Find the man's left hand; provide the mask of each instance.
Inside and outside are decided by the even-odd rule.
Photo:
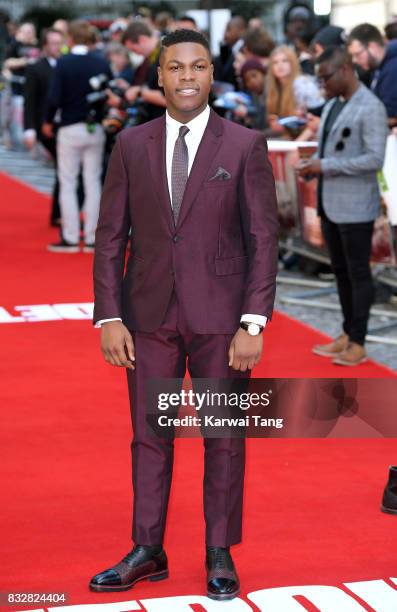
[[[247,331],[240,328],[236,333],[231,342],[229,350],[229,366],[235,370],[246,371],[247,369],[252,370],[255,365],[259,362],[262,354],[263,340],[261,333],[256,336],[250,336]]]
[[[322,172],[321,163],[321,159],[309,159],[307,160],[302,160],[298,163],[297,168],[297,172],[298,170],[300,176],[304,176],[308,174],[321,174]]]

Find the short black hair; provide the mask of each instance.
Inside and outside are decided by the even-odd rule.
[[[362,45],[367,46],[370,42],[374,42],[380,45],[380,46],[384,46],[384,40],[381,33],[379,29],[373,25],[368,23],[363,23],[353,28],[350,33],[348,37],[348,44],[352,44],[353,40],[358,40]]]
[[[208,39],[201,33],[194,30],[188,29],[178,29],[164,36],[161,41],[160,56],[161,57],[165,50],[167,48],[177,44],[184,43],[194,43],[202,45],[207,51],[212,60],[210,47]]]
[[[391,22],[385,26],[385,33],[386,37],[389,41],[397,38],[397,22]]]
[[[316,59],[315,63],[318,65],[325,62],[330,62],[338,66],[347,65],[353,67],[351,55],[347,51],[345,47],[341,46],[333,46],[329,47],[325,49],[321,55]]]

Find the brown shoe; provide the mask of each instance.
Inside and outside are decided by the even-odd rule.
[[[321,345],[315,345],[311,351],[317,355],[327,357],[334,357],[338,354],[345,350],[348,346],[349,342],[349,338],[346,334],[342,334],[332,342],[327,344]]]
[[[344,351],[340,353],[334,358],[332,363],[337,365],[350,366],[355,366],[361,364],[367,360],[367,356],[364,347],[354,342],[350,342],[348,346]]]

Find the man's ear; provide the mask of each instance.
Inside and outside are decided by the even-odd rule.
[[[211,64],[211,83],[215,82],[214,81],[214,66],[212,62]]]
[[[163,86],[162,77],[162,70],[160,66],[157,67],[158,80],[158,84],[161,88]]]

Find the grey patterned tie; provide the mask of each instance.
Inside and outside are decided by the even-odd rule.
[[[188,177],[188,149],[185,140],[185,135],[189,132],[189,128],[185,126],[181,126],[179,130],[179,134],[175,144],[173,155],[171,180],[172,196],[172,206],[175,225],[177,224],[179,214]]]

